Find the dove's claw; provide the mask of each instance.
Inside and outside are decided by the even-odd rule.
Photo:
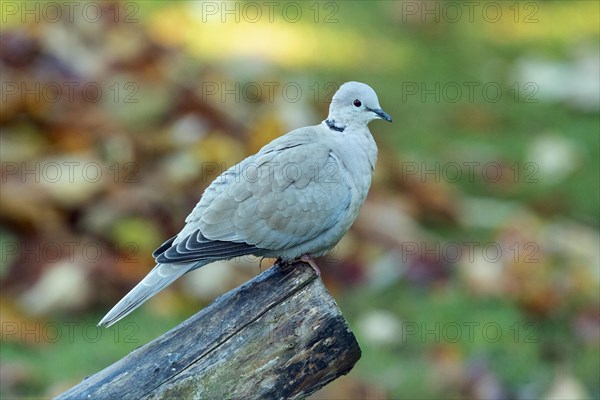
[[[313,257],[308,254],[306,254],[302,256],[298,259],[301,261],[308,263],[311,267],[316,273],[319,278],[321,276],[321,272],[319,268],[315,262],[313,258]]]

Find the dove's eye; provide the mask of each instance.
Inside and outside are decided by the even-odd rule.
[[[362,104],[360,100],[358,99],[356,99],[353,101],[353,105],[357,107],[360,107]]]

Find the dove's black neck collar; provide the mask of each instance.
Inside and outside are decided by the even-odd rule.
[[[339,132],[344,132],[344,131],[346,127],[345,125],[341,125],[335,122],[335,120],[326,119],[325,122],[330,129]]]

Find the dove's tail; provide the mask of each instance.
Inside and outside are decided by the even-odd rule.
[[[204,265],[204,262],[196,262],[192,263],[162,264],[157,264],[145,278],[137,285],[108,312],[98,324],[100,326],[104,326],[109,327],[133,311],[151,297],[163,289],[185,273]]]

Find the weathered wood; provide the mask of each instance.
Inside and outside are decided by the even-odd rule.
[[[117,362],[83,381],[58,397],[58,399],[227,399],[292,399],[305,397],[341,375],[348,373],[360,357],[361,351],[341,312],[312,268],[305,262],[284,266],[275,265],[252,280],[218,298],[206,308],[155,340],[135,350]]]

